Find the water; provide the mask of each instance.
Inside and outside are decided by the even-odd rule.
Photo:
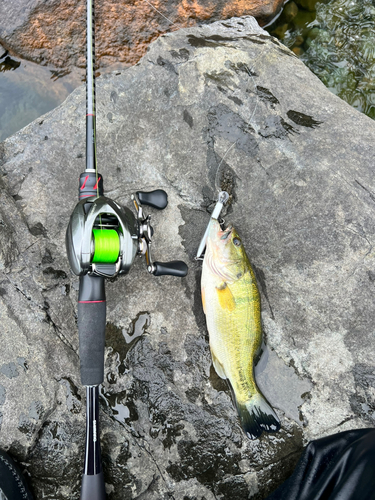
[[[61,104],[74,89],[81,84],[84,74],[84,70],[78,70],[64,75],[52,68],[38,65],[34,63],[9,56],[6,52],[2,51],[0,45],[0,142],[40,116]]]
[[[111,385],[116,384],[118,380],[126,372],[127,368],[126,358],[128,353],[146,332],[151,320],[151,316],[149,312],[144,311],[139,313],[130,323],[128,327],[121,329],[111,323],[107,323],[106,330],[106,346],[111,348],[111,354],[107,357],[113,361],[112,369],[107,375],[107,382]],[[134,401],[132,391],[127,390],[112,394],[111,390],[106,391],[101,385],[101,396],[107,407],[111,409],[112,415],[116,420],[123,424],[127,424],[138,419],[138,415]]]
[[[287,417],[303,426],[304,420],[300,408],[305,401],[312,389],[312,384],[308,379],[300,377],[292,366],[287,366],[285,362],[274,352],[266,346],[263,349],[263,353],[258,363],[255,368],[255,373],[257,384],[272,406],[283,411]]]
[[[74,68],[70,71],[56,69],[50,66],[42,66],[32,62],[23,60],[9,55],[0,45],[0,142],[13,134],[37,118],[61,104],[71,92],[85,81],[85,69]],[[118,63],[99,70],[102,74],[117,70],[122,70],[128,66],[124,63]]]
[[[369,0],[336,0],[315,3],[315,0],[298,0],[287,3],[279,19],[267,28],[270,33],[278,38],[295,53],[330,90],[358,110],[375,119],[375,42],[374,38],[375,16],[375,5]]]

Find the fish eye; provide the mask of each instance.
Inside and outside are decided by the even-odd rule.
[[[241,244],[241,240],[239,238],[235,237],[233,240],[234,245],[236,246],[240,246]]]

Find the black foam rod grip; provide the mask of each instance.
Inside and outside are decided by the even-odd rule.
[[[188,272],[188,267],[185,262],[181,261],[172,261],[166,263],[158,262],[154,262],[155,269],[153,273],[155,276],[168,275],[180,277],[185,277]]]
[[[167,193],[163,190],[158,189],[150,192],[137,191],[136,194],[139,200],[142,205],[147,205],[157,209],[165,209],[168,203],[168,198]]]
[[[106,306],[104,288],[104,278],[85,275],[80,278],[80,286],[78,308],[78,321],[79,343],[81,381],[83,385],[88,386],[102,384],[104,377],[104,360],[105,338],[106,316]]]
[[[80,500],[105,500],[105,488],[103,472],[98,473],[100,474],[90,475],[83,474],[82,478],[82,482]]]

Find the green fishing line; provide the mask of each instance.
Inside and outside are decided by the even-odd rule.
[[[119,236],[116,230],[112,229],[93,229],[93,231],[95,246],[94,256],[93,257],[92,262],[103,263],[115,263],[118,258],[120,249],[120,245]]]

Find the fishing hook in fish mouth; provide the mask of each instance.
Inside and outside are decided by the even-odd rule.
[[[220,217],[219,216],[218,220],[220,227],[222,231],[225,231],[225,219]]]

